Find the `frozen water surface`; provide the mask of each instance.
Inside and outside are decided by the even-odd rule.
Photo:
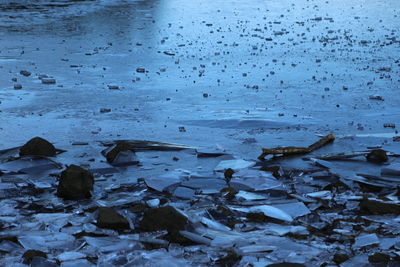
[[[113,138],[148,139],[189,143],[193,145],[209,143],[220,143],[243,153],[251,153],[260,144],[273,144],[287,142],[300,144],[317,133],[331,131],[337,134],[350,135],[381,132],[394,133],[393,128],[384,128],[383,123],[395,123],[400,114],[397,94],[399,78],[398,1],[376,1],[369,3],[354,1],[189,1],[176,0],[172,1],[21,1],[3,1],[0,10],[0,53],[2,88],[0,97],[2,114],[1,145],[5,147],[37,135],[45,135],[54,142],[68,143],[72,140],[100,140]],[[56,84],[42,84],[39,75],[46,75],[56,80]],[[23,86],[21,90],[13,90],[12,77]],[[19,74],[22,69],[33,73],[28,78]],[[369,95],[380,95],[384,100],[370,100]],[[246,143],[247,138],[254,138],[256,143]],[[103,108],[111,111],[106,113],[99,112]]]
[[[263,266],[274,263],[290,262],[299,266],[341,265],[350,266],[371,263],[399,262],[399,217],[400,209],[398,172],[400,149],[400,96],[400,2],[396,0],[359,1],[355,0],[197,0],[155,0],[141,1],[119,0],[0,1],[0,207],[0,265],[13,266],[92,266],[208,266]],[[61,171],[69,164],[76,164],[91,171],[95,181],[91,198],[83,200],[63,200],[55,195]],[[336,140],[309,156],[277,157],[256,161],[262,147],[291,146],[306,147],[328,133],[336,134]],[[34,136],[42,136],[60,149],[54,157],[18,157],[19,147]],[[104,156],[117,147],[113,140],[135,140],[121,145],[130,148],[117,152],[115,164],[109,164]],[[382,148],[388,152],[388,161],[374,162],[365,157],[373,148]],[[114,215],[106,214],[105,221],[99,224],[98,207],[112,207]],[[150,140],[169,143],[141,142],[136,140]]]

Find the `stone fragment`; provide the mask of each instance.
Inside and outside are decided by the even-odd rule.
[[[375,149],[371,151],[366,155],[367,160],[371,162],[378,163],[382,163],[387,161],[388,159],[388,157],[385,150],[379,149]]]
[[[368,258],[369,262],[374,263],[385,263],[389,262],[390,258],[390,256],[386,254],[382,253],[377,253],[370,255]]]
[[[360,209],[364,211],[365,212],[376,214],[399,214],[400,212],[400,205],[396,203],[390,202],[386,202],[376,199],[365,199],[360,202]]]
[[[30,76],[31,74],[32,73],[26,70],[22,70],[21,69],[20,74],[26,77]]]
[[[44,139],[40,137],[35,137],[22,146],[19,153],[21,157],[22,156],[30,155],[33,156],[48,156],[53,157],[51,156],[56,156],[56,150],[54,146],[51,143]]]
[[[114,230],[123,230],[130,229],[129,222],[121,215],[113,209],[109,207],[100,207],[99,210],[97,220],[97,226],[101,228],[113,229]]]
[[[165,207],[157,208],[150,209],[145,211],[142,219],[140,223],[140,227],[145,231],[150,231],[167,230],[170,232],[175,232],[181,230],[183,230],[188,222],[188,219],[174,208],[170,206]]]
[[[349,258],[349,256],[347,254],[337,253],[333,256],[333,260],[336,264],[340,264],[348,260]]]
[[[61,197],[65,199],[76,199],[87,198],[91,197],[91,191],[93,188],[94,178],[90,172],[78,166],[74,165],[70,165],[68,168],[61,173],[61,177],[58,186],[57,192],[57,196]]]
[[[53,78],[43,78],[41,80],[43,85],[44,84],[55,84],[56,82],[57,81]]]

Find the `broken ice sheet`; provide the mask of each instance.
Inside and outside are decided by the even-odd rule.
[[[400,177],[400,163],[393,163],[386,167],[382,168],[381,173],[381,175],[388,176],[393,176]]]
[[[47,226],[51,227],[52,230],[58,230],[68,223],[71,218],[72,218],[73,214],[63,213],[39,213],[32,216],[41,223]]]
[[[354,249],[359,248],[366,247],[364,246],[374,245],[379,243],[379,240],[376,234],[365,234],[357,237],[356,236],[355,242],[353,245],[353,247]]]
[[[285,212],[294,218],[300,217],[311,213],[310,211],[304,203],[300,202],[292,202],[288,203],[278,204],[273,204],[272,206],[281,210]]]
[[[173,193],[173,196],[183,199],[185,199],[189,200],[193,198],[195,194],[195,191],[189,188],[185,187],[177,187]]]
[[[84,239],[89,245],[94,247],[99,250],[99,251],[104,253],[108,252],[126,250],[130,250],[136,247],[138,243],[131,241],[133,240],[122,240],[118,238],[112,237],[93,237],[85,236]]]
[[[177,258],[171,255],[165,250],[161,250],[157,250],[153,251],[143,252],[141,256],[144,261],[142,264],[138,263],[138,265],[155,266],[165,266],[172,267],[191,266],[190,262],[185,259]]]
[[[23,249],[21,246],[11,241],[7,240],[4,240],[0,242],[0,251],[3,252],[14,252],[22,251]]]
[[[222,231],[230,231],[231,229],[229,227],[222,224],[218,222],[212,220],[205,217],[201,217],[200,222],[205,225],[209,228]]]
[[[85,259],[75,259],[77,260],[66,261],[62,262],[60,266],[61,267],[74,267],[78,266],[93,267],[97,265],[95,265],[89,261]]]
[[[260,245],[255,244],[253,245],[243,246],[236,249],[237,254],[242,255],[247,255],[255,253],[262,253],[274,251],[274,250],[278,248],[276,246]]]
[[[80,252],[72,251],[67,251],[58,255],[57,258],[60,261],[69,261],[79,259],[85,258],[86,256],[87,255]]]
[[[211,240],[202,236],[191,232],[185,231],[179,231],[180,234],[186,238],[196,243],[200,244],[209,245],[211,244]]]
[[[39,231],[28,232],[27,235],[22,235],[18,237],[19,244],[22,244],[25,249],[35,249],[40,248],[44,251],[47,251],[51,249],[61,249],[66,250],[64,249],[72,248],[75,238],[71,235],[64,233],[57,232]]]
[[[262,213],[266,216],[272,218],[288,222],[292,222],[293,220],[292,216],[280,209],[272,206],[266,205],[260,205],[258,206],[254,206],[247,208],[240,208],[230,207],[231,210],[242,211],[240,212],[249,213]]]
[[[283,189],[282,187],[282,183],[281,183],[274,178],[272,177],[251,177],[245,178],[239,177],[235,177],[230,180],[230,182],[231,186],[236,189],[239,190],[260,191],[265,191],[273,189],[277,190],[279,189]]]
[[[226,187],[227,187],[226,181],[224,179],[218,178],[201,178],[193,177],[188,180],[183,182],[182,182],[181,186],[190,187],[188,188],[205,190],[208,189],[213,189],[220,190]]]
[[[0,169],[2,170],[14,172],[20,172],[28,174],[39,174],[47,171],[52,170],[62,169],[62,165],[52,160],[46,158],[38,157],[33,157],[27,156],[29,157],[24,157],[17,160],[7,162],[0,165]]]
[[[160,176],[154,177],[145,178],[145,182],[147,186],[157,191],[162,192],[168,190],[168,188],[173,187],[178,185],[185,179],[189,177],[190,173],[189,171],[183,170],[175,170],[164,174]]]
[[[312,198],[323,199],[332,199],[332,192],[327,190],[323,190],[325,191],[311,192],[313,193],[308,193],[305,195]]]
[[[160,204],[160,200],[158,199],[149,199],[151,200],[147,200],[146,203],[149,207],[154,208],[158,207]]]
[[[264,200],[268,199],[268,197],[267,195],[263,195],[249,192],[240,190],[235,196],[238,200],[254,201],[259,200]]]
[[[302,226],[282,225],[270,223],[271,224],[264,225],[266,226],[262,228],[264,228],[266,233],[269,234],[281,236],[283,236],[289,233],[299,235],[308,235],[309,233],[306,227]]]
[[[235,171],[239,171],[239,170],[251,167],[255,165],[255,162],[251,161],[248,161],[240,159],[236,159],[234,160],[224,160],[219,163],[214,169],[214,171],[220,172],[230,168],[231,169]]]
[[[121,206],[136,202],[141,200],[143,194],[141,194],[148,190],[146,188],[145,190],[134,192],[136,193],[130,192],[122,192],[110,194],[107,199],[103,200],[98,200],[95,202],[99,205],[97,206],[108,207]]]

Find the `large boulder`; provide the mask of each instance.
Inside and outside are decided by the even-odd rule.
[[[35,156],[48,156],[53,157],[51,156],[56,156],[56,150],[54,146],[51,143],[44,139],[40,137],[35,137],[30,140],[20,148],[20,153],[19,151],[20,156],[28,156],[26,155]]]
[[[57,192],[57,196],[61,197],[65,199],[71,199],[73,200],[78,199],[87,198],[91,197],[91,192],[93,188],[94,180],[92,174],[88,171],[78,166],[74,165],[70,165],[68,168],[61,173],[61,177],[59,181]]]
[[[100,207],[98,211],[97,222],[97,226],[101,228],[104,228],[116,230],[123,230],[130,229],[129,223],[127,219],[126,219],[121,215],[113,209],[109,207]]]

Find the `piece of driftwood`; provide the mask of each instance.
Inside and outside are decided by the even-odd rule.
[[[309,151],[311,152],[320,148],[335,140],[335,136],[333,134],[329,134],[325,136],[318,141],[314,143],[308,147]]]
[[[267,155],[276,155],[280,154],[285,155],[292,155],[307,154],[324,146],[332,142],[335,138],[336,137],[332,134],[328,134],[320,139],[320,140],[314,143],[307,147],[280,147],[268,149],[269,148],[262,148],[262,154],[257,159],[264,160]]]

